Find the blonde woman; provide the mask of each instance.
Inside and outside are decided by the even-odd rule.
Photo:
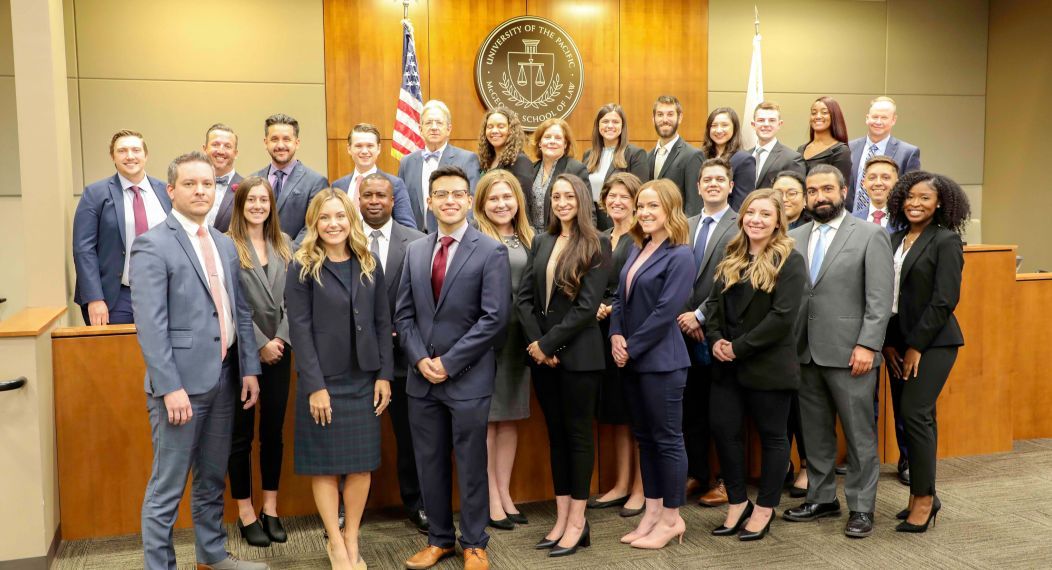
[[[706,334],[715,362],[710,398],[710,425],[719,455],[721,470],[729,501],[725,522],[711,533],[718,536],[738,535],[741,541],[760,540],[766,535],[779,500],[790,452],[787,437],[787,423],[793,394],[800,382],[794,326],[807,278],[806,264],[787,234],[787,223],[780,192],[771,188],[751,192],[744,200],[738,219],[739,233],[729,242],[726,255],[717,268],[713,293],[715,305],[705,323]],[[746,492],[746,452],[742,430],[746,413],[755,420],[762,447],[761,477],[756,504],[749,501]]]
[[[370,484],[370,472],[380,467],[380,416],[390,403],[393,361],[391,340],[393,331],[382,269],[377,258],[371,254],[356,211],[346,193],[329,187],[312,198],[306,214],[305,237],[287,271],[286,298],[292,342],[296,348],[297,388],[295,442],[295,472],[312,477],[313,496],[329,538],[327,549],[333,568],[358,570],[367,567],[359,554],[358,531]],[[340,476],[344,476],[343,495],[346,517],[345,532],[340,532],[338,520]]]
[[[516,454],[518,434],[516,421],[528,418],[530,410],[529,374],[522,354],[527,344],[515,311],[511,311],[506,331],[506,341],[497,356],[497,369],[487,428],[489,499],[489,526],[504,530],[512,530],[516,524],[527,524],[528,520],[516,507],[510,495],[510,482]],[[514,306],[516,293],[527,262],[527,253],[533,240],[534,232],[527,219],[524,195],[516,176],[507,170],[495,169],[483,175],[476,187],[474,206],[474,217],[481,232],[503,243],[507,247],[511,272],[511,289]]]

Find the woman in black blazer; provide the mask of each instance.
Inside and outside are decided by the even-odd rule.
[[[728,107],[718,107],[711,112],[707,118],[702,149],[705,158],[723,158],[730,163],[733,176],[733,189],[728,201],[732,209],[738,211],[745,197],[755,188],[756,174],[756,161],[752,154],[741,149],[740,120],[735,110]]]
[[[840,170],[846,180],[851,180],[852,170],[851,153],[848,144],[848,135],[843,113],[837,101],[830,97],[823,96],[818,98],[811,106],[810,113],[809,142],[798,147],[797,151],[803,156],[808,173],[818,164],[829,164]]]
[[[527,341],[536,394],[545,417],[549,438],[552,475],[556,496],[557,520],[551,531],[538,543],[537,548],[551,548],[550,557],[574,554],[579,546],[590,546],[590,534],[585,513],[594,463],[593,424],[599,383],[604,369],[603,342],[596,316],[606,283],[610,251],[609,242],[594,228],[591,217],[590,196],[583,180],[573,175],[560,174],[552,186],[551,196],[553,216],[545,232],[535,235],[518,294],[517,309]]]
[[[562,173],[572,174],[583,180],[588,180],[588,171],[582,163],[574,158],[575,152],[575,144],[569,124],[562,119],[554,118],[542,122],[532,136],[537,159],[533,164],[532,176],[528,184],[523,186],[527,201],[530,222],[537,233],[544,233],[551,222],[550,216],[551,204],[551,191],[554,180]]]
[[[787,234],[787,224],[778,190],[760,189],[745,198],[738,220],[740,231],[729,243],[726,255],[717,268],[713,291],[714,309],[705,322],[706,336],[716,360],[710,398],[710,422],[729,499],[726,522],[712,531],[715,536],[739,534],[740,541],[759,540],[766,535],[780,498],[789,452],[786,429],[793,392],[799,388],[800,374],[794,330],[807,278],[806,264]],[[756,505],[749,501],[746,490],[746,473],[743,425],[746,413],[754,419],[761,442],[762,451],[761,477]]]
[[[963,336],[953,312],[959,300],[964,260],[961,234],[970,214],[969,200],[959,185],[947,177],[920,171],[904,174],[896,183],[889,201],[890,223],[898,227],[909,227],[892,235],[896,289],[883,352],[891,375],[902,380],[899,407],[894,416],[902,419],[911,469],[910,495],[908,507],[897,515],[904,521],[895,528],[901,532],[925,532],[942,505],[935,496],[935,474],[937,445],[936,402],[954,364],[959,347],[964,344]]]
[[[584,153],[583,162],[589,174],[585,180],[589,183],[595,207],[597,227],[601,230],[607,230],[614,224],[603,210],[600,196],[605,183],[611,175],[621,172],[630,172],[643,182],[649,180],[648,158],[645,150],[629,143],[628,125],[622,107],[615,103],[609,103],[599,109],[594,122],[591,148]]]
[[[523,151],[525,140],[525,134],[516,113],[504,107],[498,107],[487,112],[484,116],[479,136],[477,153],[480,167],[480,175],[492,170],[501,169],[510,171],[516,178],[524,190],[531,187],[534,177],[533,164]]]
[[[380,416],[391,400],[390,380],[393,372],[392,325],[381,263],[369,250],[356,209],[344,192],[331,188],[322,191],[311,200],[306,216],[307,234],[289,266],[286,282],[286,299],[292,343],[296,348],[297,390],[294,461],[296,474],[312,476],[312,492],[328,537],[327,550],[333,567],[365,567],[359,553],[358,532],[370,485],[371,472],[380,466]],[[341,476],[346,519],[345,531],[341,532],[338,521]]]

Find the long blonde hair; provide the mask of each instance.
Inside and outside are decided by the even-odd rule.
[[[517,211],[512,221],[515,234],[527,248],[531,247],[534,231],[528,219],[524,193],[516,177],[508,171],[503,169],[495,169],[484,174],[478,182],[476,188],[473,206],[475,220],[479,231],[499,241],[503,238],[485,213],[485,205],[489,197],[489,192],[495,184],[502,182],[510,187],[516,200],[517,206]]]
[[[250,191],[258,186],[262,186],[267,192],[269,198],[270,212],[263,224],[263,234],[266,241],[270,244],[285,265],[291,260],[292,253],[281,231],[277,205],[272,189],[267,179],[257,176],[249,176],[241,181],[235,192],[232,216],[227,233],[233,240],[237,250],[241,267],[247,269],[253,268],[248,222],[245,218],[244,210]]]
[[[320,284],[320,270],[327,256],[323,244],[319,242],[317,226],[324,204],[330,200],[338,200],[342,205],[349,221],[350,230],[348,235],[347,244],[351,253],[360,262],[362,283],[366,278],[373,281],[373,272],[376,267],[376,261],[368,248],[368,243],[356,210],[347,194],[341,190],[329,187],[319,192],[310,202],[306,215],[306,234],[294,257],[302,266],[299,277],[301,282],[311,277]]]
[[[670,245],[683,245],[689,243],[689,224],[683,209],[683,200],[677,185],[668,179],[658,179],[647,182],[640,187],[636,196],[636,209],[638,213],[638,200],[641,193],[646,190],[651,189],[657,194],[660,203],[666,215],[665,228],[668,235],[667,240]],[[636,221],[628,233],[641,248],[645,240],[649,239],[647,235],[643,230],[637,216]]]
[[[748,280],[754,288],[768,293],[772,292],[776,284],[778,275],[794,248],[794,240],[787,235],[788,224],[780,192],[769,188],[752,191],[742,203],[737,221],[739,232],[728,244],[726,254],[717,267],[715,277],[724,282],[724,292],[739,281]],[[774,204],[777,212],[777,224],[770,239],[762,251],[751,261],[749,251],[750,241],[743,229],[745,213],[753,202],[762,199],[768,199]]]

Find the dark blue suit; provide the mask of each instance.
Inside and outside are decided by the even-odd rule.
[[[682,401],[690,358],[676,319],[689,299],[697,270],[689,245],[674,246],[665,241],[635,273],[630,291],[626,287],[627,275],[641,252],[640,247],[634,247],[624,265],[614,299],[610,327],[610,336],[621,335],[625,337],[629,359],[625,369],[625,390],[632,412],[634,433],[639,444],[641,470],[645,497],[649,499],[661,498],[666,508],[677,508],[685,502],[684,494],[687,471],[687,461],[682,432]]]
[[[393,192],[394,204],[392,216],[397,223],[409,228],[416,229],[416,225],[409,194],[404,182],[400,178],[377,169],[377,173],[381,174],[387,178],[393,185]],[[345,193],[349,193],[349,188],[354,172],[338,179],[332,183],[332,187],[342,189]]]
[[[487,543],[488,499],[486,431],[496,369],[495,343],[508,321],[511,302],[510,268],[506,246],[468,226],[449,263],[439,299],[435,302],[431,281],[432,258],[437,240],[437,233],[409,244],[403,268],[396,307],[395,326],[409,363],[407,386],[412,437],[425,509],[430,521],[428,544],[444,548],[453,547],[455,537],[452,513],[452,478],[451,451],[456,457],[461,505],[460,541],[463,548],[485,548]],[[439,356],[448,379],[433,385],[416,368],[417,361]]]
[[[899,176],[911,171],[920,170],[921,166],[919,148],[916,146],[889,135],[884,155],[891,157],[896,161],[899,171]],[[868,138],[864,136],[850,141],[849,145],[852,169],[848,183],[848,194],[845,201],[846,208],[853,211],[855,197],[859,182],[857,175],[865,154]]]
[[[733,174],[733,181],[734,185],[728,201],[732,209],[737,212],[747,195],[755,189],[756,175],[756,164],[755,157],[750,153],[743,150],[739,150],[732,155],[729,160]]]
[[[76,275],[76,281],[74,301],[83,307],[85,323],[89,325],[86,310],[88,303],[104,299],[111,313],[117,305],[121,290],[126,252],[126,233],[123,189],[117,174],[86,186],[74,215],[72,244]],[[167,194],[165,182],[147,176],[148,181],[167,215],[171,209],[171,202]]]

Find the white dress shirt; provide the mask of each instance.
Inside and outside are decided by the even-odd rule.
[[[452,234],[443,234],[440,229],[437,233],[436,243],[432,255],[432,268],[433,266],[435,257],[441,248],[441,238],[446,236],[453,237],[454,241],[450,245],[447,251],[446,262],[446,267],[447,271],[456,251],[466,232],[468,224],[466,219],[460,227],[455,230]]]
[[[589,175],[589,181],[592,192],[592,197],[594,202],[599,203],[602,189],[605,182],[606,173],[613,161],[616,148],[612,147],[604,147],[601,152],[596,171]]]
[[[708,232],[706,236],[706,249],[708,249],[709,243],[715,229],[722,219],[723,216],[731,209],[728,204],[720,211],[714,214],[708,214],[703,210],[700,215],[697,229],[692,243],[697,243],[701,231],[703,227],[703,222],[706,217],[710,217],[714,220],[709,225]],[[700,324],[705,324],[705,316],[699,307],[695,312],[695,316]],[[700,268],[696,268],[696,272],[700,270]]]
[[[893,258],[894,275],[893,288],[893,296],[892,315],[896,315],[898,311],[898,306],[900,290],[901,271],[907,251],[904,248],[905,238],[894,253]]]
[[[207,226],[205,226],[208,241],[214,257],[221,291],[221,298],[223,306],[222,310],[217,311],[222,319],[227,332],[227,349],[231,347],[236,339],[236,328],[234,327],[231,303],[226,286],[226,276],[222,258]],[[195,253],[202,272],[208,279],[212,278],[207,273],[207,267],[197,232],[201,226],[195,222],[190,220],[182,214],[173,208],[172,214],[186,232]],[[209,300],[211,300],[211,293],[209,289]]]
[[[756,160],[756,165],[755,169],[756,173],[756,181],[759,180],[763,167],[777,143],[777,138],[773,138],[766,144],[758,147],[764,150],[757,156],[757,149],[753,148],[753,155]]]
[[[135,233],[135,223],[133,206],[134,192],[130,187],[135,186],[140,188],[147,217],[148,228],[152,228],[166,219],[167,215],[157,196],[151,183],[145,174],[139,183],[133,183],[119,174],[117,174],[122,187],[124,210],[125,246],[124,266],[122,274],[122,286],[129,286],[130,256],[133,241],[137,237]]]
[[[393,218],[389,218],[387,222],[379,228],[373,228],[367,225],[363,225],[371,248],[374,240],[378,241],[377,247],[378,247],[380,261],[382,268],[386,275],[386,263],[390,246],[393,223]],[[371,235],[375,231],[381,231],[380,238],[375,238]]]
[[[429,195],[429,184],[431,174],[437,169],[448,143],[442,145],[438,151],[438,155],[437,159],[422,161],[422,178],[421,182],[422,196],[421,204],[423,204],[426,211],[426,201]],[[425,147],[421,152],[421,158],[423,159],[424,153],[431,152]]]
[[[823,255],[823,264],[824,262],[824,255],[828,252],[828,248],[835,238],[837,231],[847,215],[847,211],[845,208],[838,217],[825,224],[821,224],[815,221],[810,236],[808,246],[808,266],[809,268],[814,255],[815,248],[819,238],[820,230],[820,226],[827,225],[831,228],[826,232]]]

